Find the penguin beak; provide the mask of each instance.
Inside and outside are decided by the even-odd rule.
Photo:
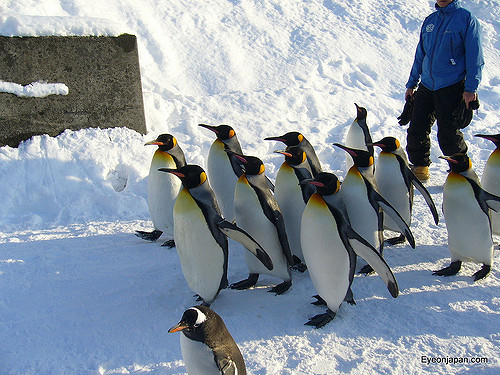
[[[217,134],[219,133],[218,129],[216,129],[216,127],[204,124],[198,124],[198,126],[200,126],[210,130]]]
[[[177,171],[176,169],[163,168],[159,168],[158,171],[160,171],[170,173],[175,175],[180,178],[182,178],[186,177],[185,174],[182,173]]]
[[[168,330],[168,333],[172,333],[181,331],[188,328],[188,325],[181,321],[176,325],[172,327]]]
[[[334,143],[333,145],[338,147],[344,150],[352,156],[355,157],[357,156],[357,154],[354,150],[354,149],[348,147],[340,144],[338,143]]]
[[[150,145],[160,145],[158,146],[164,145],[164,143],[156,140],[152,140],[154,141],[150,141],[144,144],[145,146]]]
[[[281,154],[288,157],[292,157],[292,154],[291,154],[285,150],[276,150],[272,152],[276,153]]]
[[[449,156],[445,156],[441,155],[443,156],[439,156],[439,158],[446,160],[449,162],[456,164],[458,164],[458,161],[457,161],[451,157]]]
[[[376,146],[382,148],[380,149],[384,149],[385,145],[381,143],[377,142],[373,143],[366,143],[367,146]]]
[[[477,134],[473,136],[478,137],[480,137],[491,141],[495,143],[499,142],[498,141],[498,140],[489,135]]]
[[[279,141],[285,143],[286,143],[286,140],[281,136],[277,136],[279,137],[270,137],[264,138],[264,140],[268,140]]]
[[[299,182],[299,185],[304,185],[309,184],[314,185],[319,187],[323,187],[324,185],[323,183],[319,182],[312,178],[308,179],[306,179]]]

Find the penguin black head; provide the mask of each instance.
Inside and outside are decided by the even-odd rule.
[[[228,140],[234,137],[236,133],[235,132],[234,130],[231,126],[227,125],[212,126],[204,124],[199,124],[199,126],[206,128],[214,132],[219,140],[224,141]]]
[[[294,131],[293,132],[289,132],[281,136],[273,137],[268,137],[263,140],[269,140],[280,141],[284,143],[288,146],[296,146],[301,143],[303,139],[304,141],[304,137],[301,133]]]
[[[305,152],[300,148],[296,146],[287,147],[287,149],[285,150],[277,150],[273,152],[278,153],[279,153],[285,156],[285,160],[289,165],[294,166],[299,165],[304,162],[306,161],[307,157]]]
[[[393,152],[397,150],[400,146],[400,144],[399,140],[394,137],[384,137],[384,138],[377,142],[375,142],[371,145],[380,147],[383,151],[388,152]]]
[[[354,149],[337,143],[332,144],[344,150],[351,156],[356,167],[368,167],[374,164],[374,160],[373,155],[369,151],[357,149]]]
[[[473,135],[476,137],[480,137],[491,141],[495,144],[496,148],[500,148],[500,133],[495,135],[489,135],[479,134]]]
[[[169,134],[160,134],[155,140],[145,143],[145,145],[156,145],[160,148],[159,149],[166,152],[170,150],[177,145],[177,141],[175,137],[173,135]]]
[[[366,108],[358,106],[356,103],[354,103],[356,107],[357,113],[356,117],[356,121],[358,121],[365,120],[367,116],[367,112]]]
[[[224,327],[222,320],[219,315],[218,315],[206,306],[199,305],[190,308],[185,311],[179,323],[169,329],[168,332],[171,333],[182,331],[186,336],[198,341],[202,341],[204,342],[208,334],[213,331],[217,331],[217,329]],[[222,322],[222,327],[220,325]]]
[[[450,172],[460,173],[464,172],[468,170],[472,167],[472,164],[470,159],[466,154],[460,153],[456,153],[458,154],[454,154],[451,156],[438,156],[441,158],[447,160],[450,167]]]
[[[335,174],[326,172],[320,172],[315,178],[302,181],[301,184],[308,183],[316,186],[316,190],[319,195],[324,196],[330,195],[334,194],[338,192],[340,188],[340,182]]]
[[[231,158],[235,158],[240,165],[241,165],[244,170],[246,175],[259,175],[265,172],[265,167],[262,161],[258,157],[242,155],[237,154],[228,150],[225,150]]]
[[[184,187],[188,189],[194,188],[199,186],[207,180],[207,176],[204,170],[200,166],[196,165],[191,165],[189,164],[177,169],[161,168],[157,169],[160,171],[167,172],[175,175],[180,178]]]

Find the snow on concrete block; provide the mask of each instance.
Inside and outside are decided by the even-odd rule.
[[[76,130],[92,127],[106,128],[117,127],[128,127],[142,134],[147,133],[142,93],[137,41],[135,35],[123,34],[117,37],[99,36],[58,36],[12,37],[0,36],[0,146],[18,147],[19,143],[35,135],[46,134],[54,137],[67,129]]]

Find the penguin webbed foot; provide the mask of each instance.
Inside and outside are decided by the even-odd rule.
[[[175,240],[173,239],[171,239],[166,241],[160,246],[163,247],[168,247],[170,249],[176,246],[175,244]]]
[[[322,327],[329,323],[332,319],[333,320],[336,315],[332,310],[328,309],[326,313],[322,314],[319,314],[309,319],[310,320],[303,325],[306,325],[313,326],[317,329]]]
[[[258,281],[259,275],[257,274],[249,274],[248,278],[232,284],[228,287],[231,289],[242,290],[248,289],[256,285],[257,281]]]
[[[310,303],[317,306],[326,306],[327,304],[325,300],[319,295],[315,295],[312,297],[317,299],[317,300],[313,302]]]
[[[291,268],[294,270],[296,270],[302,273],[306,271],[307,270],[307,266],[303,263],[301,259],[294,255],[293,256],[292,255],[294,262],[293,266]]]
[[[344,299],[344,301],[351,305],[356,305],[351,288],[349,288],[347,293]]]
[[[449,266],[442,269],[441,270],[433,271],[432,275],[442,276],[446,276],[444,277],[456,275],[460,270],[461,268],[461,261],[453,261]]]
[[[374,272],[374,270],[371,266],[367,264],[368,265],[363,266],[359,272],[357,273],[361,274],[365,274],[366,276]]]
[[[406,238],[405,235],[401,234],[402,235],[394,237],[384,240],[384,243],[388,245],[393,245],[402,244],[406,242]]]
[[[163,232],[159,230],[154,230],[150,232],[136,230],[135,234],[136,236],[145,240],[153,242],[157,240],[162,234]]]
[[[482,268],[480,270],[473,274],[474,280],[474,281],[478,281],[488,276],[491,271],[491,266],[489,265],[483,264]]]
[[[268,291],[270,293],[275,293],[275,295],[280,295],[284,293],[291,287],[292,283],[291,279],[290,281],[285,281],[282,283],[275,286]]]

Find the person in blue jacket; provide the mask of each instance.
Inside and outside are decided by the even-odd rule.
[[[413,98],[413,106],[407,136],[407,150],[413,171],[420,180],[429,179],[430,151],[430,133],[433,122],[437,120],[438,131],[437,136],[440,148],[444,155],[451,155],[455,153],[467,153],[467,146],[463,138],[463,134],[457,125],[455,109],[464,101],[466,108],[469,108],[469,102],[477,100],[477,89],[481,79],[481,74],[484,63],[481,43],[479,22],[469,11],[461,7],[459,0],[436,0],[436,10],[425,19],[421,28],[420,37],[409,79],[406,85],[405,99]]]

